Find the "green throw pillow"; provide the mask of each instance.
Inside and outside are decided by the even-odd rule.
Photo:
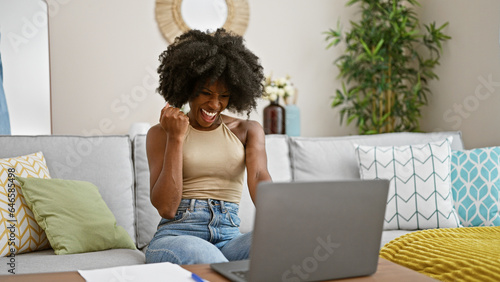
[[[50,243],[56,254],[70,254],[122,248],[137,249],[125,229],[117,225],[115,217],[109,209],[100,194],[97,187],[91,183],[83,181],[16,177],[21,187],[25,200],[32,211],[38,224],[45,232]]]

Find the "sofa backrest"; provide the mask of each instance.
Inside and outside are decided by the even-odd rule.
[[[153,237],[161,218],[161,217],[156,209],[152,204],[150,200],[150,189],[149,168],[146,151],[146,135],[142,134],[139,134],[134,137],[133,144],[133,152],[135,176],[135,196],[136,209],[135,211],[136,219],[137,245],[139,249],[147,246]]]
[[[285,135],[266,135],[266,151],[268,163],[268,169],[273,181],[290,181],[293,179],[292,175],[290,153],[289,141],[289,137]]]
[[[134,182],[131,143],[127,135],[113,136],[94,136],[90,137],[78,136],[47,135],[45,136],[0,136],[0,158],[16,157],[41,151],[45,158],[51,178],[88,181],[97,186],[104,201],[115,216],[118,224],[124,228],[135,242],[136,234],[135,230],[134,205],[133,196]]]
[[[337,137],[289,137],[282,135],[266,135],[266,149],[268,160],[268,169],[274,181],[290,181],[294,180],[305,181],[355,179],[360,179],[354,148],[354,144],[392,146],[426,143],[444,139],[449,136],[453,136],[452,150],[463,150],[464,148],[460,132],[437,132],[435,133],[392,133],[372,135],[357,135]],[[255,208],[248,192],[246,181],[240,204],[241,232],[250,232],[253,227]]]
[[[288,182],[293,180],[292,176],[290,155],[289,146],[289,137],[285,135],[266,135],[266,151],[268,163],[268,169],[273,181],[278,182]],[[253,227],[255,211],[255,207],[249,193],[247,183],[246,175],[245,173],[244,185],[239,210],[239,216],[241,220],[240,231],[244,233],[251,231]]]
[[[111,136],[69,136],[47,135],[45,136],[0,136],[0,158],[14,157],[34,153],[39,151],[43,152],[52,178],[89,181],[97,186],[104,200],[115,216],[118,224],[126,230],[139,248],[145,247],[153,237],[160,219],[160,215],[150,202],[149,194],[149,171],[146,153],[146,135],[136,135],[132,143],[127,135]],[[394,145],[417,144],[440,140],[450,136],[454,137],[451,149],[464,150],[460,132],[439,132],[437,133],[395,133],[364,136],[324,137],[288,137],[284,135],[266,135],[266,148],[269,171],[274,181],[311,180],[360,178],[354,152],[353,144],[374,145]],[[252,231],[255,208],[248,192],[245,178],[245,186],[240,204],[241,232]]]
[[[390,146],[395,145],[420,144],[444,139],[449,136],[453,136],[452,148],[456,150],[464,150],[460,132],[438,132],[436,133],[393,133],[372,135],[334,137],[289,137],[285,135],[266,135],[266,150],[268,161],[268,168],[273,181],[285,182],[295,180],[321,180],[359,178],[359,172],[355,156],[353,144],[376,145]],[[136,206],[138,247],[145,247],[153,236],[160,218],[155,208],[151,205],[149,197],[149,176],[145,145],[145,135],[138,135],[133,139],[136,182]],[[239,214],[241,221],[240,231],[244,233],[252,230],[254,220],[255,208],[248,191],[245,178]]]
[[[359,135],[336,137],[290,137],[290,143],[291,165],[293,179],[302,181],[313,180],[327,180],[360,179],[354,147],[355,144],[375,146],[395,146],[421,144],[445,139],[450,136],[453,136],[452,150],[463,150],[464,148],[460,132],[447,132],[413,133],[403,132],[401,133],[391,133],[372,135]]]

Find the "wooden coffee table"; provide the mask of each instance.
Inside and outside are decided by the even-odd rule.
[[[369,276],[335,280],[336,281],[403,281],[407,282],[416,281],[436,281],[429,277],[412,270],[386,260],[380,257],[376,274]],[[36,274],[28,274],[8,275],[0,276],[0,281],[11,282],[29,281],[46,282],[74,282],[85,282],[78,272],[74,271],[72,272],[46,273]],[[182,267],[190,271],[211,282],[224,281],[230,281],[212,270],[208,264],[200,264],[198,265],[186,265]]]

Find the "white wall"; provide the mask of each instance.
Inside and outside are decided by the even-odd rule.
[[[157,57],[168,45],[159,31],[154,16],[154,1],[112,0],[105,1],[93,0],[84,1],[80,0],[53,0],[49,8],[50,18],[49,23],[50,29],[53,113],[54,134],[126,133],[131,123],[138,121],[156,123],[163,101],[155,91],[156,78],[153,73],[158,64]],[[323,32],[336,23],[338,17],[347,11],[341,3],[329,0],[315,1],[315,6],[302,1],[262,1],[249,1],[251,19],[245,36],[248,46],[260,57],[267,73],[273,72],[276,76],[290,74],[299,89],[299,105],[302,110],[303,135],[311,136],[348,134],[348,129],[339,127],[338,117],[329,105],[334,90],[336,70],[333,66],[335,51],[325,49]],[[263,101],[251,118],[261,121],[262,109],[267,103]],[[137,92],[146,89],[147,95]],[[284,13],[283,6],[289,6]]]
[[[432,95],[429,106],[423,110],[422,129],[427,131],[450,130],[462,130],[465,147],[470,148],[500,145],[500,132],[498,124],[500,123],[500,46],[499,42],[500,20],[500,1],[494,0],[469,1],[465,0],[455,1],[439,1],[423,0],[421,12],[422,22],[431,22],[433,18],[440,24],[447,22],[451,23],[445,31],[453,38],[444,47],[441,64],[436,70],[441,80],[431,82]]]
[[[48,42],[47,7],[43,0],[0,0],[0,32],[2,36],[0,43],[0,49],[2,58],[4,79],[4,88],[10,117],[11,133],[18,135],[51,134],[50,103],[49,52]]]
[[[338,84],[336,77],[338,73],[337,69],[333,64],[334,59],[341,55],[341,47],[327,50],[324,32],[331,28],[336,28],[338,18],[347,21],[354,14],[354,9],[344,7],[344,1],[319,0],[311,1],[289,0],[271,1],[249,1],[251,10],[249,27],[245,35],[249,48],[253,50],[260,56],[266,73],[278,77],[289,74],[298,90],[298,100],[297,104],[301,110],[301,135],[306,136],[335,136],[357,133],[353,127],[340,127],[340,119],[337,111],[331,108],[332,97]],[[252,115],[252,119],[262,120],[262,110]],[[262,101],[261,108],[269,103]]]
[[[106,134],[125,133],[133,122],[157,123],[159,111],[163,105],[162,98],[155,92],[156,82],[155,70],[158,56],[167,46],[167,42],[160,33],[154,17],[154,0],[121,0],[50,0],[50,35],[52,87],[53,126],[55,134]],[[250,12],[250,22],[245,37],[248,46],[261,58],[266,74],[272,73],[277,76],[289,74],[299,90],[298,106],[302,109],[302,132],[304,136],[337,136],[357,133],[356,129],[339,124],[338,112],[330,107],[332,96],[341,83],[336,79],[337,69],[332,63],[342,52],[341,48],[326,50],[323,32],[335,26],[339,17],[345,27],[355,12],[355,8],[345,8],[345,1],[319,0],[312,1],[294,0],[249,0]],[[422,129],[429,131],[438,130],[462,130],[467,147],[500,144],[500,131],[494,130],[499,117],[496,109],[500,106],[498,86],[494,85],[492,94],[478,104],[470,104],[459,125],[454,111],[450,114],[448,110],[469,100],[480,83],[480,77],[500,82],[499,46],[500,10],[500,1],[494,0],[471,1],[465,0],[446,0],[436,1],[422,0],[422,23],[434,20],[439,24],[450,20],[450,26],[445,30],[454,38],[445,45],[441,65],[437,70],[441,80],[432,82],[431,87],[434,93],[429,106],[423,112]],[[267,103],[263,100],[250,118],[261,121],[262,109]]]
[[[49,4],[49,14],[52,86],[53,124],[55,134],[107,134],[126,133],[131,123],[143,121],[152,123],[157,121],[158,113],[162,105],[162,98],[154,92],[157,85],[156,69],[158,55],[168,45],[159,32],[154,17],[154,1],[118,0],[51,0]]]

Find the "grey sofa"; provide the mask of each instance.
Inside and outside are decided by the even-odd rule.
[[[144,252],[155,231],[160,218],[156,210],[151,204],[149,198],[149,175],[145,147],[145,135],[138,135],[131,141],[128,135],[110,136],[0,136],[0,158],[20,156],[42,151],[45,157],[52,178],[90,181],[97,186],[104,200],[115,216],[118,224],[126,230],[137,246],[138,250],[118,249],[79,254],[55,255],[52,249],[15,255],[16,273],[31,273],[69,271],[101,268],[125,265],[142,264],[145,260]],[[282,135],[266,135],[266,149],[268,156],[268,167],[274,181],[317,180],[354,179],[359,178],[359,174],[353,146],[354,143],[369,145],[394,145],[417,144],[440,140],[453,135],[452,150],[464,150],[460,132],[438,132],[436,133],[395,133],[365,136],[325,137],[289,137]],[[245,188],[240,206],[241,232],[252,231],[254,207],[247,190]],[[382,245],[391,240],[412,230],[398,230],[383,232]],[[2,257],[0,261],[0,275],[8,275],[8,258]]]

